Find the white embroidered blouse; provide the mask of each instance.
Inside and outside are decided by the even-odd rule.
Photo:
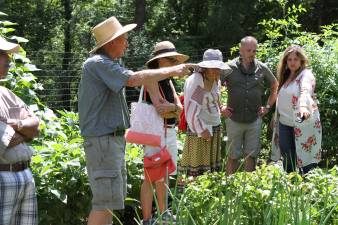
[[[212,135],[212,127],[219,125],[221,121],[220,116],[220,108],[219,104],[220,98],[220,82],[215,82],[210,92],[204,89],[204,84],[202,74],[195,72],[186,80],[184,87],[184,96],[185,116],[190,130],[200,136],[202,132],[207,128]]]

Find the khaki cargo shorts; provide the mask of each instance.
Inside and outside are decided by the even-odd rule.
[[[84,148],[85,152],[88,176],[93,197],[92,202],[92,208],[95,210],[102,210],[106,209],[113,210],[124,209],[124,201],[126,196],[127,178],[127,174],[125,160],[125,140],[123,136],[104,135],[106,136],[94,137],[84,137]]]
[[[254,158],[258,156],[260,152],[261,146],[261,142],[260,140],[261,136],[261,132],[262,118],[258,117],[254,122],[250,123],[239,123],[232,120],[230,118],[226,119],[226,132],[228,137],[227,144],[226,148],[229,154],[228,156],[232,159],[237,159],[244,156],[250,156]]]

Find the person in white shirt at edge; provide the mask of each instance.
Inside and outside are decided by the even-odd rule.
[[[0,225],[38,225],[38,213],[35,183],[29,165],[34,151],[26,144],[38,135],[39,120],[23,101],[11,91],[0,85],[0,215]],[[7,42],[4,38],[0,37],[0,78],[3,79],[7,76],[10,66],[10,53],[18,53],[20,46],[13,43]]]

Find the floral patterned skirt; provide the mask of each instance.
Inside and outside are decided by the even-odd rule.
[[[209,141],[206,140],[187,130],[187,135],[185,139],[182,158],[180,162],[179,171],[182,174],[186,174],[189,176],[196,176],[201,175],[205,172],[209,171],[211,172],[215,171],[219,171],[221,167],[221,133],[220,126],[216,126],[218,127],[213,127],[213,135],[211,140]]]

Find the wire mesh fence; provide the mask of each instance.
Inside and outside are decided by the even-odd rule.
[[[38,77],[39,84],[40,83],[44,86],[43,90],[38,91],[38,95],[42,101],[51,109],[64,109],[72,111],[77,111],[77,94],[79,82],[82,74],[82,64],[89,55],[88,53],[67,53],[55,51],[34,51],[30,52],[27,52],[27,56],[31,59],[32,63],[36,65],[40,70],[33,73]],[[144,68],[144,64],[151,56],[140,55],[130,56],[126,55],[123,59],[122,63],[129,69],[136,71]],[[189,62],[198,62],[202,59],[202,55],[205,49],[193,50],[182,50],[183,53],[190,56]],[[128,104],[137,99],[139,92],[139,87],[132,88],[126,87],[126,95]]]

